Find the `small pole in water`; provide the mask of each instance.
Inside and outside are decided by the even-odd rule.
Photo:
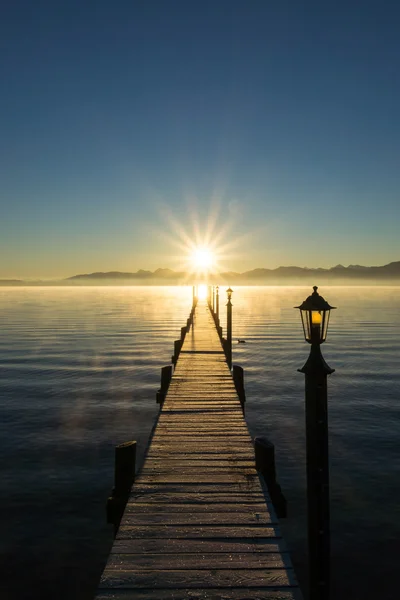
[[[231,299],[233,291],[231,288],[228,288],[227,293],[228,300],[227,305],[227,342],[226,346],[227,350],[227,361],[230,370],[232,367],[232,306]]]

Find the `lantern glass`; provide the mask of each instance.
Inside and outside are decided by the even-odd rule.
[[[301,310],[300,311],[305,339],[309,344],[322,344],[326,340],[330,314],[331,309],[336,308],[332,306],[322,297],[317,292],[318,288],[314,285],[313,292],[301,305],[296,307]]]
[[[329,320],[330,310],[312,311],[314,310],[300,310],[300,311],[305,339],[308,343],[313,343],[322,344],[326,339]]]

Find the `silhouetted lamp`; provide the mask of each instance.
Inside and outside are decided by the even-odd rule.
[[[309,344],[322,344],[326,339],[330,315],[330,311],[335,308],[328,303],[323,297],[318,294],[318,286],[313,287],[313,292],[301,305],[295,308],[300,309],[305,339]]]
[[[308,543],[309,600],[328,600],[330,592],[330,532],[328,426],[327,376],[335,371],[324,360],[320,347],[326,340],[330,314],[333,307],[317,292],[318,288],[314,285],[313,292],[298,308],[301,315],[305,339],[311,345],[310,354],[303,368],[297,370],[305,374],[306,455],[307,485]]]
[[[226,290],[227,294],[228,301],[230,301],[232,297],[233,290],[230,288],[229,288]]]

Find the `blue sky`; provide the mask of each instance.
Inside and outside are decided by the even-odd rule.
[[[223,230],[217,241],[224,268],[238,270],[294,264],[313,267],[338,264],[381,264],[400,259],[400,165],[400,9],[397,2],[341,1],[329,2],[205,0],[69,1],[47,0],[36,2],[14,0],[3,7],[0,28],[0,277],[56,277],[100,270],[131,270],[178,266],[187,238],[203,237],[213,216],[212,240]]]

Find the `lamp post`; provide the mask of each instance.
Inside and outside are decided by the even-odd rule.
[[[303,327],[305,339],[311,345],[310,354],[303,368],[297,370],[305,374],[306,451],[307,487],[309,587],[309,600],[328,600],[330,584],[330,535],[329,490],[328,433],[327,388],[327,376],[335,371],[326,364],[321,352],[320,345],[326,340],[330,311],[334,308],[317,293],[318,286],[314,286],[312,294],[299,306]]]
[[[227,340],[226,344],[227,348],[227,361],[230,370],[232,367],[232,306],[231,299],[233,291],[230,287],[226,290],[228,299],[227,306]]]
[[[219,326],[219,287],[217,284],[216,289],[216,313],[217,323]]]

